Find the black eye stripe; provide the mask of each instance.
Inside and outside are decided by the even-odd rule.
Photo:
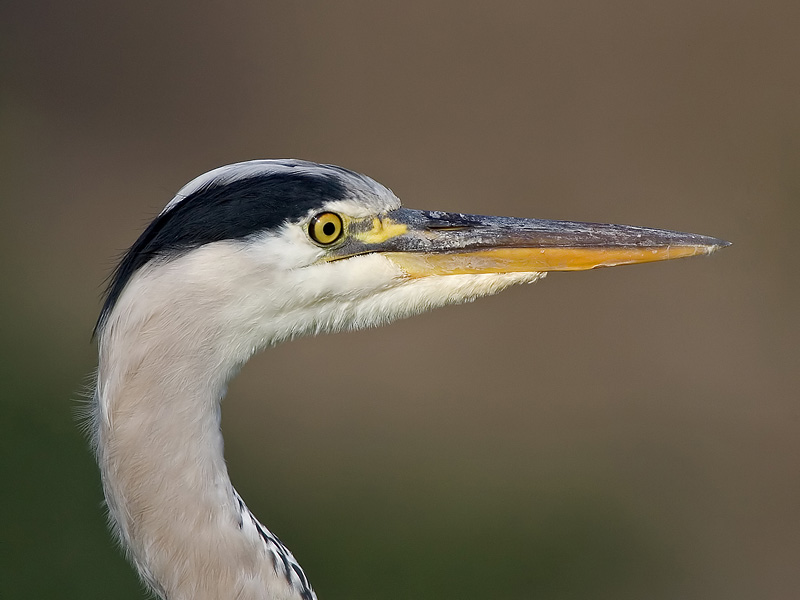
[[[245,240],[254,233],[275,230],[287,222],[296,222],[313,210],[318,210],[328,202],[346,198],[353,184],[349,179],[350,173],[336,167],[312,165],[312,173],[307,172],[308,166],[281,172],[273,172],[265,165],[264,173],[230,180],[212,180],[195,190],[169,210],[159,214],[127,252],[112,275],[97,328],[102,325],[134,273],[157,257],[174,258],[206,244],[223,240]]]

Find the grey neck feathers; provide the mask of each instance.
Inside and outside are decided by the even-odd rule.
[[[100,361],[95,402],[95,437],[102,478],[112,523],[143,579],[163,598],[171,600],[209,600],[229,597],[244,600],[314,600],[314,595],[300,567],[283,544],[253,517],[231,485],[224,460],[219,405],[228,379],[241,362],[216,352],[212,331],[187,331],[179,324],[152,315],[142,318],[135,314],[116,313],[100,333]]]

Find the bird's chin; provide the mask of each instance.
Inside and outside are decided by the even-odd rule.
[[[387,321],[404,318],[425,312],[431,309],[448,305],[470,302],[478,298],[496,294],[511,286],[526,283],[532,283],[545,276],[544,272],[532,272],[442,273],[428,272],[423,275],[419,274],[412,275],[406,272],[402,264],[394,263],[399,270],[403,272],[403,276],[396,280],[396,284],[366,300],[366,303],[375,303],[385,307],[391,307],[391,314]],[[388,261],[393,261],[393,257],[383,256]]]

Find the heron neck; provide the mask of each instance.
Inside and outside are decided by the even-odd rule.
[[[122,330],[122,321],[116,321],[101,335],[98,379],[96,433],[98,459],[110,514],[122,540],[143,578],[163,597],[172,600],[232,598],[249,599],[294,599],[303,597],[291,584],[291,580],[278,574],[275,553],[265,543],[265,535],[233,489],[224,463],[219,404],[227,381],[237,366],[216,353],[211,339],[162,330],[155,336],[152,328]]]

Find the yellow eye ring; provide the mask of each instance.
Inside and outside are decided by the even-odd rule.
[[[343,232],[343,222],[341,217],[337,214],[330,212],[324,212],[313,217],[310,222],[308,228],[309,235],[313,241],[320,245],[325,246],[329,245],[337,241],[341,236]]]

